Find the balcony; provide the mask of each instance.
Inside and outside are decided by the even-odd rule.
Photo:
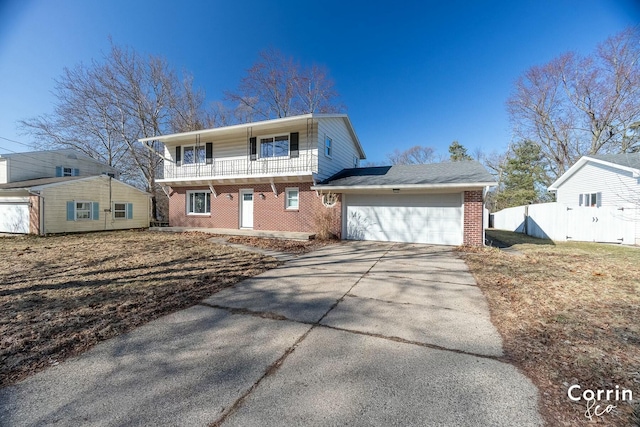
[[[318,172],[318,159],[316,154],[307,152],[300,152],[297,158],[282,157],[262,158],[252,161],[245,157],[237,158],[213,159],[213,163],[209,164],[200,163],[192,164],[185,164],[178,166],[174,163],[165,162],[164,169],[164,177],[157,178],[159,182],[180,181],[191,181],[211,179],[230,179],[287,176],[308,175]]]

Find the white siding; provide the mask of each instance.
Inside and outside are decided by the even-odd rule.
[[[345,168],[354,168],[353,162],[354,156],[359,157],[355,143],[345,123],[344,119],[340,118],[320,118],[318,121],[318,177],[320,181],[325,180]],[[330,158],[325,155],[325,136],[332,138],[332,156]]]
[[[56,177],[56,167],[65,167],[79,170],[79,176],[88,176],[99,175],[105,173],[113,173],[118,176],[116,169],[98,162],[94,160],[86,158],[80,154],[76,154],[71,150],[58,150],[54,151],[49,151],[22,153],[11,154],[6,156],[7,168],[6,175],[2,181],[2,173],[0,173],[0,183],[13,182],[42,178]]]
[[[267,130],[259,129],[242,130],[214,137],[202,137],[199,145],[204,147],[207,142],[213,143],[213,157],[217,160],[221,160],[248,159],[248,151],[249,137],[253,136],[257,138],[257,148],[258,158],[260,155],[260,138],[278,135],[287,135],[293,132],[299,132],[299,150],[301,154],[309,150],[316,154],[317,150],[317,145],[313,136],[313,130],[310,132],[311,138],[307,135],[307,130],[306,126],[294,125],[276,127]],[[175,163],[176,146],[191,146],[195,145],[195,136],[190,136],[191,138],[165,145],[164,156],[172,161],[170,162],[165,162],[165,176],[171,176],[169,169],[175,168]]]
[[[94,231],[149,227],[149,199],[148,194],[106,176],[101,176],[95,178],[68,182],[62,185],[57,185],[43,188],[41,194],[44,198],[44,225],[46,233],[56,233]],[[67,221],[67,201],[99,202],[99,220]],[[113,202],[128,203],[133,203],[133,219],[115,219],[112,210]]]
[[[557,202],[567,205],[574,206],[578,206],[580,194],[601,192],[602,195],[601,200],[602,206],[627,207],[635,207],[640,206],[640,180],[637,178],[633,178],[631,173],[619,169],[604,165],[591,162],[587,162],[584,166],[577,171],[564,182],[557,190]]]
[[[7,183],[8,183],[7,169],[8,163],[6,159],[0,159],[0,184]]]

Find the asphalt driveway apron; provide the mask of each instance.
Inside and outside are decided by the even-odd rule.
[[[501,338],[490,322],[486,302],[465,265],[449,247],[353,242],[323,248],[216,294],[195,307],[165,317],[99,345],[83,355],[0,391],[0,425],[235,425],[242,426],[319,425],[384,425],[519,426],[543,424],[537,410],[537,391],[530,381],[502,358]]]

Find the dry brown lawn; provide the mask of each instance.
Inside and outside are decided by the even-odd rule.
[[[233,243],[257,247],[258,248],[289,253],[296,254],[302,254],[310,252],[324,246],[338,242],[336,240],[319,240],[315,239],[302,241],[303,240],[287,240],[272,238],[264,238],[244,236],[231,236],[227,238],[225,235],[220,237],[225,237],[228,242]]]
[[[509,244],[521,254],[513,254],[490,248],[468,251],[463,255],[489,301],[492,319],[503,337],[506,356],[524,371],[537,385],[541,394],[540,408],[549,426],[587,425],[585,402],[574,403],[567,398],[568,386],[579,384],[583,389],[615,389],[616,385],[632,390],[634,402],[640,400],[640,248],[590,243],[554,243],[524,237],[515,233],[488,231],[490,236]],[[618,407],[611,413],[598,418],[598,425],[623,426],[632,424],[632,404],[610,402]]]
[[[160,316],[192,305],[223,288],[278,265],[275,259],[211,243],[206,240],[212,236],[193,233],[178,234],[134,231],[124,231],[63,236],[0,238],[0,386],[5,386],[87,349],[98,342],[122,333]]]

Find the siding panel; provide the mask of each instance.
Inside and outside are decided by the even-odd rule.
[[[317,136],[318,146],[318,176],[319,180],[324,180],[335,174],[345,168],[354,168],[353,162],[354,156],[358,156],[358,152],[343,119],[339,118],[320,118],[318,121],[318,131]],[[330,158],[325,155],[325,136],[332,138],[332,156]]]

